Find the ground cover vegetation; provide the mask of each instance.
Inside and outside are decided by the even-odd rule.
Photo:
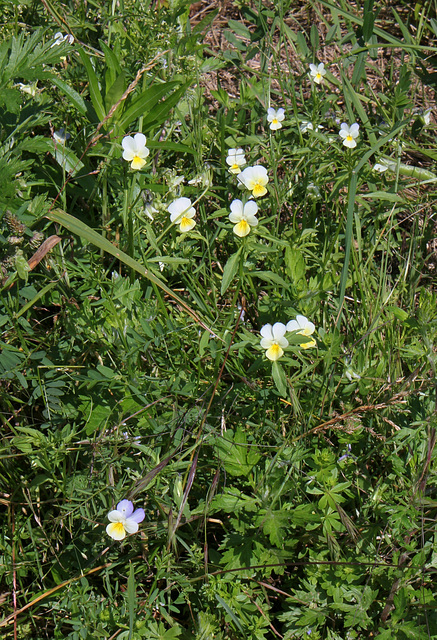
[[[435,438],[436,414],[436,131],[434,103],[437,24],[435,3],[351,3],[341,0],[208,2],[123,0],[113,2],[28,0],[1,4],[0,51],[1,434],[0,465],[0,632],[4,638],[259,640],[305,638],[316,640],[437,638],[436,568],[437,564]]]

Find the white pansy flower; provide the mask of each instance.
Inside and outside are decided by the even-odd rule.
[[[123,500],[118,503],[116,509],[108,513],[108,519],[110,520],[110,524],[106,528],[106,533],[115,540],[123,540],[126,536],[126,534],[132,534],[138,532],[138,524],[144,520],[145,514],[144,509],[141,508],[134,511],[132,502],[128,500]]]
[[[146,146],[146,136],[141,133],[137,133],[134,137],[130,136],[125,136],[122,141],[123,153],[123,159],[131,163],[131,168],[135,170],[141,169],[146,163],[145,159],[149,156],[149,150]]]
[[[282,124],[281,124],[285,117],[285,112],[283,108],[276,110],[274,108],[270,107],[267,112],[267,121],[270,123],[269,126],[271,130],[277,130],[282,128]]]
[[[154,220],[154,214],[155,214],[159,211],[150,203],[151,202],[145,204],[144,211],[147,217],[152,221]]]
[[[174,201],[168,206],[167,210],[170,214],[170,218],[171,222],[179,226],[180,231],[183,233],[187,232],[194,228],[196,223],[193,219],[196,213],[195,209],[191,205],[191,199],[184,197],[180,197]]]
[[[310,64],[309,66],[310,70],[310,76],[313,81],[317,84],[321,84],[323,81],[324,76],[326,75],[326,71],[324,67],[324,63],[319,63],[318,65],[314,64]]]
[[[250,233],[251,227],[254,227],[258,225],[258,221],[256,217],[256,214],[258,210],[258,205],[252,199],[244,205],[242,201],[238,199],[232,201],[230,206],[231,212],[228,219],[235,224],[233,231],[238,237],[245,237]]]
[[[314,333],[315,329],[315,325],[304,316],[302,315],[297,315],[295,320],[292,320],[288,322],[286,327],[288,332],[296,332],[301,335],[310,336]],[[317,343],[316,344],[315,338],[311,340],[300,344],[299,346],[304,349],[315,347]]]
[[[380,163],[376,163],[373,167],[373,170],[379,173],[381,173],[385,172],[388,168],[388,167],[384,162],[382,159]]]
[[[62,128],[61,127],[58,131],[54,131],[53,136],[53,137],[57,144],[65,145],[67,140],[71,137],[69,133],[64,130],[66,129]]]
[[[245,165],[246,161],[243,149],[239,148],[235,149],[233,148],[228,150],[228,154],[225,162],[229,165],[229,172],[235,174],[239,174],[241,171],[241,167]]]
[[[261,165],[256,165],[252,167],[248,167],[238,175],[238,180],[249,190],[250,190],[255,198],[264,196],[267,192],[265,185],[268,183],[267,169]]]
[[[287,330],[285,324],[278,322],[273,325],[267,324],[262,327],[260,331],[262,338],[260,343],[262,348],[266,349],[266,356],[269,360],[274,361],[278,360],[284,353],[284,349],[289,345],[288,340],[284,337]]]
[[[51,47],[60,45],[64,42],[68,42],[71,46],[74,42],[74,37],[70,34],[63,35],[61,32],[57,32],[54,36],[54,41]]]
[[[308,194],[310,198],[316,199],[320,197],[321,196],[320,191],[320,189],[312,182],[308,184],[307,189]]]
[[[357,146],[356,139],[359,135],[359,126],[356,122],[349,126],[347,123],[342,123],[339,134],[343,141],[343,145],[349,148],[354,148]]]

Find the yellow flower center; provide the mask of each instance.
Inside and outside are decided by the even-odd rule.
[[[263,196],[266,192],[267,194],[267,189],[262,185],[258,182],[253,186],[252,192],[254,197],[256,197]]]
[[[276,118],[275,117],[272,121],[272,125],[273,124],[275,125],[279,123],[278,119]]]
[[[137,155],[135,155],[131,163],[131,168],[136,170],[141,169],[144,165],[146,161],[144,159]]]
[[[115,522],[117,523],[112,523],[112,527],[111,527],[113,532],[118,535],[121,536],[123,535],[125,531],[124,526],[122,522]]]
[[[268,350],[268,358],[273,361],[274,361],[280,358],[283,352],[282,348],[281,348],[276,342],[272,344]]]
[[[250,226],[247,221],[243,219],[236,225],[235,232],[239,237],[243,237],[247,235],[250,231]]]
[[[231,166],[230,170],[231,172],[235,173],[239,173],[242,171],[237,163],[235,163]]]
[[[316,75],[316,80],[320,80],[322,79],[322,75],[318,72]]]
[[[354,140],[352,135],[348,134],[346,138],[347,143],[348,142],[352,142]]]

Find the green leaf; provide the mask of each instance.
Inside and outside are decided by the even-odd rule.
[[[101,122],[105,119],[106,113],[104,108],[98,80],[91,63],[89,55],[80,47],[79,52],[82,62],[85,67],[88,76],[90,97],[98,118]]]
[[[239,267],[239,259],[242,248],[241,246],[237,252],[231,255],[226,264],[224,268],[223,273],[221,287],[221,295],[224,295],[228,288],[231,282],[236,275],[238,271]]]
[[[276,387],[280,394],[284,397],[288,395],[288,388],[287,381],[284,370],[280,364],[276,360],[272,364],[272,376]]]
[[[69,98],[70,102],[77,110],[81,115],[88,117],[91,123],[97,121],[97,116],[95,112],[90,103],[84,100],[80,94],[79,94],[66,83],[62,80],[54,76],[51,81],[65,96]]]
[[[141,116],[146,116],[162,97],[179,84],[176,82],[168,82],[147,87],[140,96],[133,100],[129,107],[124,114],[123,118],[119,122],[120,127],[125,130],[131,122]]]
[[[216,439],[214,443],[214,448],[226,471],[233,476],[248,476],[253,467],[261,457],[256,447],[247,444],[247,439],[246,435],[240,428],[235,433],[231,430],[226,431],[222,437]]]
[[[126,82],[125,73],[122,71],[117,77],[113,84],[108,90],[105,97],[105,106],[108,113],[113,106],[119,101],[126,89]],[[117,112],[121,111],[123,104],[121,103],[112,117],[114,119]]]
[[[231,619],[240,631],[244,634],[244,631],[239,621],[236,617],[235,615],[226,602],[216,593],[215,596],[218,602],[225,610]]]

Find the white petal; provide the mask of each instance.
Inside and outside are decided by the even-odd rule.
[[[132,518],[128,518],[124,524],[125,530],[126,528],[127,533],[131,534],[137,532],[139,527],[137,522],[133,519]]]
[[[136,146],[137,149],[144,147],[146,144],[146,136],[142,133],[136,133],[134,137],[134,142]]]
[[[243,204],[241,200],[237,199],[236,199],[231,202],[230,207],[231,213],[229,217],[230,221],[235,223],[240,221],[242,218],[244,210]]]
[[[125,518],[121,512],[117,510],[112,510],[114,511],[109,512],[107,516],[111,523],[112,522],[122,522],[126,519]]]
[[[249,216],[254,216],[256,215],[258,210],[258,206],[256,202],[252,200],[250,200],[245,204],[244,209],[244,216],[245,214],[247,221]]]
[[[279,322],[278,322],[273,325],[272,330],[273,339],[278,340],[282,338],[283,338],[286,332],[286,327],[283,323]]]
[[[260,333],[263,338],[273,340],[272,325],[270,324],[266,324],[261,328]]]

